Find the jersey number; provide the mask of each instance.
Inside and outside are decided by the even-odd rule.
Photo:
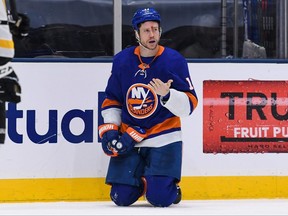
[[[189,77],[187,77],[186,80],[188,83],[190,91],[191,90],[195,89],[194,88],[191,81]]]

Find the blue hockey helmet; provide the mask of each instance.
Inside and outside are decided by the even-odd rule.
[[[134,29],[134,30],[138,30],[138,25],[141,23],[148,21],[155,21],[159,23],[160,23],[161,20],[160,15],[154,8],[145,8],[143,9],[138,9],[135,13],[132,20],[132,25]]]

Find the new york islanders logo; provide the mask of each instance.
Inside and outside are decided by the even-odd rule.
[[[127,92],[126,98],[127,104],[126,103],[127,109],[130,115],[138,119],[143,119],[148,117],[152,115],[155,111],[157,107],[158,102],[158,98],[156,93],[146,85],[141,83],[136,83],[129,88]]]

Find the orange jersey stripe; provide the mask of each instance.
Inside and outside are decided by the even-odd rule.
[[[147,137],[149,137],[151,135],[157,134],[163,132],[163,131],[175,128],[179,128],[181,127],[181,123],[180,118],[175,116],[165,120],[166,121],[162,122],[147,130],[146,131]],[[121,126],[121,132],[124,133],[127,129],[129,126],[126,124],[122,123]]]
[[[106,98],[103,102],[101,108],[103,108],[113,106],[121,106],[123,105],[118,102],[119,101],[113,100],[111,100]]]
[[[194,95],[189,92],[185,92],[189,99],[192,103],[193,105],[193,109],[195,109],[196,108],[198,104],[198,100]]]
[[[159,49],[155,56],[156,57],[160,56],[164,51],[165,49],[163,46],[159,45]],[[142,59],[141,58],[140,50],[140,46],[137,46],[134,51],[134,54],[138,56],[138,58]]]

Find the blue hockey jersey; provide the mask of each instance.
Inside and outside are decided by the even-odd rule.
[[[166,145],[173,142],[181,141],[181,124],[180,117],[189,116],[193,111],[197,105],[198,100],[190,76],[187,63],[184,57],[174,50],[166,47],[160,46],[157,54],[153,57],[141,57],[139,45],[124,49],[114,57],[111,75],[105,91],[106,97],[102,105],[102,114],[105,123],[113,123],[119,125],[123,133],[130,126],[139,126],[147,131],[147,138],[135,146],[142,147],[158,147]],[[170,89],[170,98],[165,104],[161,101],[161,97],[154,92],[148,85],[153,78],[157,78],[166,83],[169,79],[173,80]]]

